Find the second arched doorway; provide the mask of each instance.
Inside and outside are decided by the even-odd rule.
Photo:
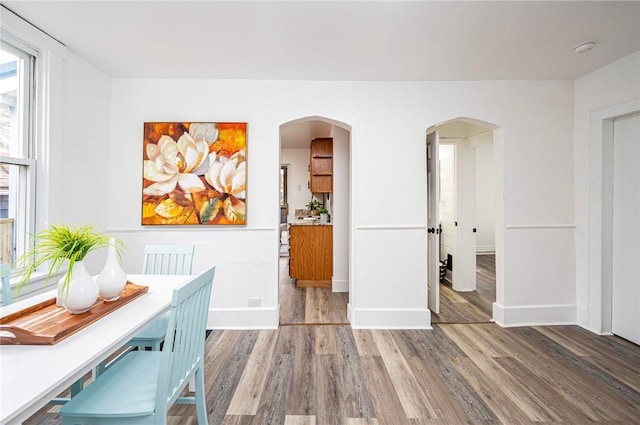
[[[501,199],[500,186],[496,184],[502,165],[494,151],[496,138],[501,138],[501,131],[497,125],[464,116],[433,125],[427,130],[428,210],[429,304],[433,323],[471,323],[493,321],[493,305],[496,301],[498,288],[496,267],[502,267],[501,247],[498,231],[501,218],[498,209],[503,207],[496,202]]]

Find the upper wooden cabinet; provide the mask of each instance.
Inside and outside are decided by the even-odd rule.
[[[310,156],[310,169],[311,193],[328,193],[332,192],[333,180],[333,138],[316,138],[311,141]]]

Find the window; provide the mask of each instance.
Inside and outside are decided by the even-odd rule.
[[[287,223],[288,205],[287,199],[288,197],[288,193],[287,180],[288,182],[287,173],[288,169],[286,165],[281,165],[280,172],[280,223]]]
[[[11,263],[28,248],[30,234],[34,233],[35,217],[35,184],[36,164],[34,152],[34,93],[35,53],[0,40],[0,253],[0,263]]]
[[[281,207],[285,207],[287,203],[287,166],[282,165],[280,169],[280,205]]]

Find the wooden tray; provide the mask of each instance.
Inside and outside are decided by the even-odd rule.
[[[0,345],[54,345],[104,316],[114,311],[133,300],[148,292],[148,287],[134,284],[128,281],[119,299],[115,301],[106,302],[100,297],[88,312],[77,314],[71,314],[62,307],[57,307],[55,298],[50,299],[16,312],[7,316],[0,318]],[[6,332],[12,333],[14,337],[9,336]]]

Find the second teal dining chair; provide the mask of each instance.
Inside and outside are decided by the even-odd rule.
[[[157,424],[167,424],[167,411],[174,404],[196,404],[198,425],[208,425],[204,389],[204,348],[207,314],[215,266],[211,268],[174,290],[168,326],[162,351],[131,351],[59,410],[63,420],[63,425],[84,424],[88,425]],[[195,397],[180,397],[191,378],[195,378]]]
[[[169,244],[165,245],[146,245],[144,255],[143,274],[158,274],[181,275],[188,275],[192,273],[192,266],[194,250],[194,245],[184,244]],[[164,315],[151,323],[147,327],[128,342],[127,345],[143,350],[149,347],[153,350],[159,350],[164,337],[168,321],[168,315]]]
[[[150,244],[145,246],[144,253],[143,274],[155,274],[184,275],[191,274],[194,250],[194,245],[190,244]]]

